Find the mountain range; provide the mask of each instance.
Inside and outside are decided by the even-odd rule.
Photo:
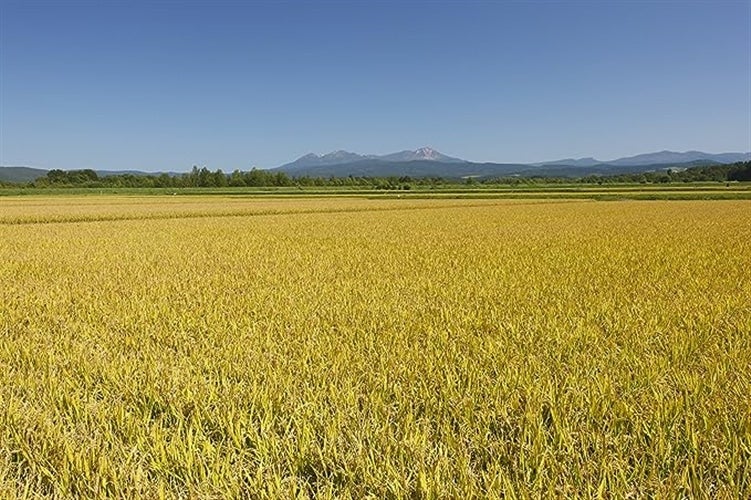
[[[385,162],[434,161],[444,163],[461,163],[466,161],[445,155],[429,147],[424,147],[413,151],[407,150],[384,155],[366,155],[340,150],[322,155],[310,153],[280,167],[277,169],[290,173],[301,170],[305,170],[314,167],[340,165],[369,160]]]
[[[686,168],[699,165],[726,164],[743,161],[751,161],[751,153],[726,153],[714,154],[697,151],[680,152],[662,151],[604,161],[590,157],[577,159],[571,158],[528,164],[515,163],[471,162],[443,154],[429,147],[424,147],[413,151],[409,150],[383,155],[365,155],[341,150],[322,155],[309,154],[271,170],[285,173],[292,176],[329,177],[382,177],[393,176],[461,178],[474,177],[538,176],[547,177],[581,177],[591,175],[614,175],[636,173],[672,168]],[[0,181],[11,182],[29,182],[45,175],[48,170],[22,166],[0,166]],[[111,171],[97,170],[98,175],[103,176],[127,173],[135,175],[158,175],[152,172],[130,171]],[[170,171],[168,175],[180,175]]]
[[[576,177],[591,175],[612,175],[650,171],[673,167],[687,167],[699,165],[724,164],[751,160],[751,153],[727,153],[713,154],[696,151],[681,152],[663,151],[604,161],[590,157],[576,159],[572,158],[528,164],[514,163],[472,162],[445,155],[429,147],[378,156],[339,151],[322,155],[310,154],[271,170],[281,171],[293,176],[329,177],[364,176],[380,177],[393,176],[463,178],[468,177],[526,176],[545,176]]]

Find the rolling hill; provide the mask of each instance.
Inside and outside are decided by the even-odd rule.
[[[14,183],[20,183],[31,182],[45,175],[49,171],[43,169],[21,166],[0,166],[0,181]]]

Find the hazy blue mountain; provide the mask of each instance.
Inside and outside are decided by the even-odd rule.
[[[30,182],[40,177],[43,177],[49,171],[43,169],[21,166],[0,166],[0,181],[19,183]]]
[[[659,151],[661,152],[650,153],[627,157],[605,162],[610,165],[625,166],[629,166],[655,164],[678,164],[701,160],[720,163],[731,163],[751,160],[751,153],[728,153],[714,154],[697,151],[680,152],[666,151]]]
[[[562,165],[584,167],[591,167],[591,166],[603,164],[604,162],[591,157],[586,158],[572,159],[571,158],[544,162],[532,164],[535,166]]]
[[[604,161],[590,157],[577,159],[572,158],[534,163],[533,166],[552,166],[556,165],[582,167],[592,167],[598,165],[633,166],[672,164],[680,164],[698,161],[714,162],[724,164],[751,160],[751,153],[728,153],[714,154],[697,151],[679,152],[666,151],[642,154],[634,156]]]

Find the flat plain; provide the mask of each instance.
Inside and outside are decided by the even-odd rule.
[[[636,201],[460,199],[274,198],[215,196],[33,196],[0,198],[0,497],[387,498],[670,497],[749,498],[751,490],[751,200]]]

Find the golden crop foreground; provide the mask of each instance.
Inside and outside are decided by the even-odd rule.
[[[289,497],[552,497],[597,496],[749,498],[751,484],[751,201],[529,203],[385,200],[371,212],[368,200],[276,200],[300,213],[269,215],[226,213],[227,199],[201,200],[208,216],[184,218],[157,203],[152,210],[173,216],[148,218],[148,209],[135,207],[133,220],[96,220],[96,210],[85,209],[82,222],[43,222],[50,213],[36,197],[39,213],[13,214],[0,224],[0,496],[284,498]],[[100,198],[99,210],[106,215],[108,198]]]

